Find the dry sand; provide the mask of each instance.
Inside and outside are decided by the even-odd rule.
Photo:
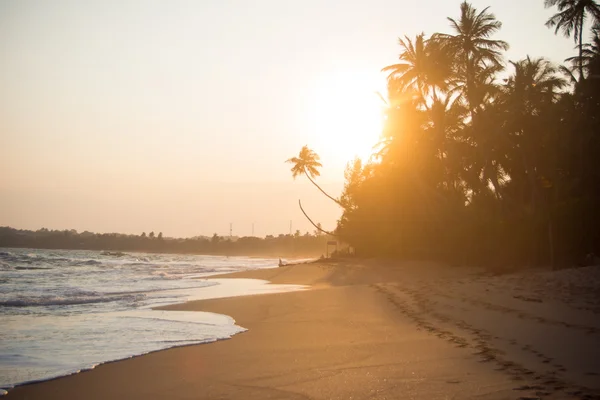
[[[91,371],[51,381],[19,387],[9,391],[8,399],[455,399],[600,399],[600,308],[599,297],[600,267],[555,272],[533,271],[496,277],[482,270],[444,267],[425,263],[346,263],[336,264],[309,264],[233,274],[227,276],[266,279],[275,282],[311,285],[308,291],[199,301],[167,307],[176,310],[199,310],[228,314],[249,331],[226,341],[171,349],[127,360],[102,365]]]

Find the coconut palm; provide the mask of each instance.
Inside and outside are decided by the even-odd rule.
[[[502,148],[505,160],[503,164],[507,173],[511,176],[513,188],[520,187],[523,193],[528,192],[529,201],[525,204],[531,210],[535,209],[539,190],[537,182],[541,179],[542,169],[541,160],[546,153],[538,150],[542,140],[550,140],[547,130],[539,129],[543,122],[543,115],[548,113],[553,104],[559,99],[561,89],[567,85],[567,81],[560,75],[560,69],[544,58],[528,58],[514,62],[510,62],[514,68],[514,72],[506,81],[503,91],[502,103],[506,111],[505,119],[505,134],[504,139],[509,142]]]
[[[319,162],[320,158],[315,152],[306,146],[303,146],[299,153],[298,157],[293,157],[285,161],[292,164],[291,172],[294,179],[298,176],[304,174],[312,184],[316,187],[327,197],[335,202],[339,205],[342,206],[339,200],[329,195],[313,180],[321,174],[318,169],[323,165]]]
[[[594,70],[598,73],[598,66],[600,62],[600,22],[599,20],[592,29],[592,33],[591,42],[582,45],[582,49],[579,56],[567,58],[565,61],[569,62],[576,68],[581,67],[588,72],[588,77],[592,76]]]
[[[511,97],[511,102],[515,107],[515,111],[519,111],[522,113],[537,114],[535,108],[543,105],[549,101],[555,101],[558,97],[560,89],[566,86],[566,81],[559,74],[559,69],[549,61],[543,58],[539,58],[531,59],[528,55],[527,58],[516,62],[510,61],[515,70],[514,74],[508,78],[505,88],[506,93]]]
[[[510,47],[505,41],[491,39],[499,31],[502,25],[489,10],[489,7],[479,11],[464,0],[460,6],[460,15],[459,19],[447,18],[453,30],[452,34],[438,33],[433,35],[431,40],[436,42],[449,53],[454,55],[454,69],[455,79],[449,83],[450,87],[449,96],[457,95],[459,102],[466,104],[470,118],[469,126],[460,133],[464,155],[463,161],[464,165],[463,178],[473,193],[485,192],[490,181],[496,189],[496,195],[498,197],[502,171],[499,161],[495,159],[497,144],[497,127],[482,120],[477,114],[485,114],[488,120],[495,119],[496,110],[486,110],[486,105],[493,104],[492,100],[499,95],[499,89],[495,82],[497,74],[503,69],[502,52]]]
[[[562,31],[565,37],[570,37],[573,33],[573,37],[578,46],[579,52],[579,71],[580,79],[583,79],[583,39],[584,23],[589,14],[595,22],[600,21],[600,5],[594,0],[545,0],[545,7],[548,8],[556,6],[559,12],[554,15],[546,22],[546,26],[550,28],[555,28],[555,33]]]
[[[399,56],[400,63],[387,66],[381,70],[389,73],[388,80],[391,98],[405,93],[409,90],[415,90],[421,97],[421,99],[426,106],[427,97],[431,94],[434,98],[437,97],[437,90],[445,91],[447,87],[447,82],[452,72],[452,62],[447,52],[436,42],[425,39],[425,35],[421,32],[413,41],[407,36],[398,39],[402,50]]]
[[[456,101],[467,105],[469,109],[472,113],[478,110],[485,108],[486,104],[489,104],[500,94],[501,90],[496,81],[497,74],[503,71],[504,67],[500,65],[488,65],[482,64],[480,65],[475,65],[473,69],[473,79],[468,80],[457,79],[450,83],[452,86],[448,93],[451,96],[456,95]]]
[[[443,183],[446,189],[456,190],[462,168],[459,163],[459,159],[456,150],[455,142],[456,136],[464,127],[464,123],[466,112],[465,108],[460,102],[454,101],[451,96],[447,96],[443,99],[434,99],[428,114],[427,132],[431,138],[434,148],[437,149],[437,156],[442,162],[444,176]]]
[[[465,86],[466,97],[472,110],[475,106],[475,88],[478,73],[486,70],[487,66],[493,66],[496,70],[502,66],[502,51],[508,50],[509,44],[503,41],[489,39],[500,30],[502,23],[495,18],[494,14],[490,13],[488,7],[479,12],[470,4],[465,1],[460,6],[460,18],[456,20],[452,18],[448,18],[455,33],[449,34],[437,33],[432,36],[432,40],[437,42],[451,54],[456,56],[456,74]]]
[[[317,153],[316,153],[305,145],[300,150],[298,157],[293,157],[285,161],[292,164],[291,172],[294,179],[298,176],[304,174],[312,184],[316,187],[327,197],[335,202],[343,208],[342,202],[328,194],[313,180],[321,174],[318,169],[323,165],[319,162],[320,158]],[[300,199],[299,202],[299,206],[303,214],[316,229],[327,234],[333,235],[333,233],[325,230],[319,225],[314,222],[307,214],[302,206]]]
[[[503,89],[502,103],[506,110],[505,123],[507,130],[514,140],[518,141],[516,145],[507,147],[507,150],[525,151],[528,157],[534,156],[536,147],[539,143],[539,137],[531,137],[531,132],[539,132],[537,120],[543,112],[559,99],[562,89],[567,86],[567,81],[561,74],[561,70],[544,58],[537,58],[531,59],[528,55],[525,59],[510,63],[514,68],[514,73],[507,79]],[[525,145],[524,141],[529,142],[529,145]],[[525,163],[532,165],[531,161]]]

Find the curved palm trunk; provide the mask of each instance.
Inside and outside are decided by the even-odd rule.
[[[304,171],[305,175],[313,185],[317,187],[324,195],[336,203],[341,207],[344,208],[344,207],[341,202],[337,199],[331,196],[327,193],[312,179],[305,169]]]
[[[301,204],[301,202],[299,199],[299,206],[301,210],[304,215],[313,226],[319,231],[327,234],[333,236],[337,236],[335,233],[327,231],[323,229],[312,221],[312,220],[307,214],[303,208]]]

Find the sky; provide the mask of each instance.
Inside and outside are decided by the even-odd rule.
[[[138,234],[153,231],[176,237],[229,233],[231,222],[234,235],[254,235],[286,233],[290,230],[313,231],[297,206],[299,198],[311,216],[332,230],[342,211],[301,177],[294,181],[285,162],[307,144],[320,155],[323,167],[319,182],[335,196],[342,190],[344,165],[356,155],[365,157],[378,139],[381,122],[381,105],[375,93],[385,91],[385,78],[380,69],[398,60],[398,36],[450,31],[446,17],[458,17],[460,1],[359,0],[203,0],[199,1],[109,0],[0,0],[0,225],[26,229],[70,229]],[[573,43],[543,26],[552,11],[543,8],[543,0],[472,0],[476,8],[488,7],[504,24],[497,38],[510,42],[507,59],[544,56],[557,63],[574,54]]]

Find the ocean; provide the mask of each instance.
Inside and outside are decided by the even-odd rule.
[[[153,307],[200,299],[295,290],[302,290],[299,285],[272,285],[265,281],[248,279],[209,279],[209,275],[278,266],[278,259],[237,257],[60,250],[8,249],[0,248],[0,389],[0,395],[16,385],[50,379],[83,371],[105,362],[123,359],[167,348],[226,339],[245,330],[229,316],[203,312],[168,311],[152,310]]]

